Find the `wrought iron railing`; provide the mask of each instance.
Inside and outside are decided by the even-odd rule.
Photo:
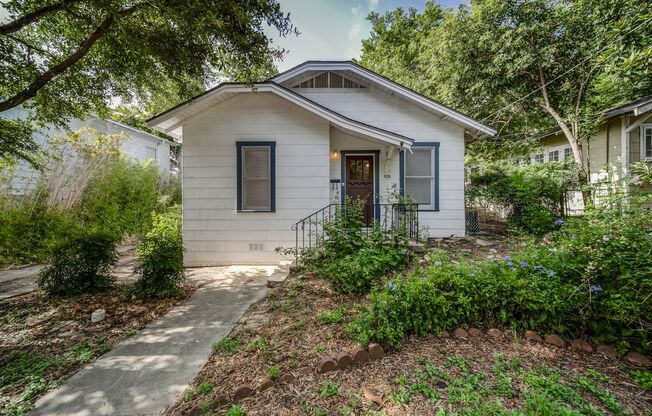
[[[384,203],[363,205],[362,212],[356,211],[356,215],[362,215],[362,225],[358,231],[369,236],[375,228],[403,233],[408,239],[418,241],[419,235],[418,204],[406,203]],[[291,227],[295,233],[295,254],[298,258],[306,249],[320,248],[327,239],[326,227],[338,218],[346,218],[347,212],[346,204],[331,204],[300,220]]]

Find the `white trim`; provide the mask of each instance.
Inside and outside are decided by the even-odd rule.
[[[629,133],[647,121],[652,117],[652,114],[649,114],[648,116],[640,118],[640,119],[626,128],[626,133]]]
[[[627,133],[627,129],[629,121],[629,116],[623,116],[621,119],[621,159],[622,171],[623,177],[627,177],[629,169],[629,134]]]
[[[401,85],[380,76],[364,68],[349,62],[306,62],[298,66],[276,76],[269,80],[279,83],[286,81],[306,71],[349,71],[354,73],[359,76],[372,81],[399,94],[405,98],[416,103],[424,107],[435,111],[468,128],[493,136],[497,134],[496,130],[454,110],[427,98]]]
[[[185,110],[205,103],[209,103],[224,94],[233,93],[271,92],[329,121],[335,125],[349,132],[355,133],[392,145],[402,147],[409,147],[414,142],[409,138],[356,121],[317,104],[310,100],[279,85],[271,83],[254,84],[253,89],[249,86],[236,84],[225,84],[206,94],[188,102],[177,108],[152,119],[147,122],[149,126],[163,132],[171,128],[161,126],[165,121],[173,120],[173,126],[182,126],[183,120],[191,116],[182,114]]]
[[[417,201],[415,201],[419,206],[420,210],[435,210],[435,182],[436,178],[435,165],[435,150],[436,146],[422,146],[416,147],[414,149],[410,149],[412,154],[416,151],[421,151],[430,150],[430,161],[429,166],[431,175],[427,176],[407,176],[408,158],[408,154],[405,154],[405,159],[403,165],[404,194],[407,195],[407,179],[430,179],[430,184],[429,188],[430,194],[430,202],[428,205],[422,204]]]
[[[150,138],[155,139],[160,142],[167,143],[172,146],[178,146],[179,144],[163,138],[157,136],[145,131],[136,128],[110,119],[105,119],[106,123],[111,123],[118,126],[144,135]]]
[[[652,161],[652,157],[647,157],[646,155],[647,151],[646,153],[645,130],[648,129],[652,129],[652,123],[645,123],[647,124],[642,124],[640,130],[640,161]]]
[[[650,101],[634,109],[634,115],[637,116],[638,116],[652,110],[652,101]]]

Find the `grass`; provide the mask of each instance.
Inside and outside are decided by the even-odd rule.
[[[216,351],[222,355],[226,356],[230,356],[236,353],[242,344],[242,340],[241,342],[238,338],[225,337],[217,343],[214,343],[212,346],[213,350]]]
[[[425,359],[419,359],[420,366],[413,374],[396,376],[390,396],[391,401],[399,405],[408,405],[417,395],[433,404],[440,403],[442,389],[448,405],[441,407],[456,409],[452,414],[442,410],[443,414],[496,415],[513,414],[503,404],[504,398],[513,398],[519,396],[523,398],[522,410],[525,414],[548,415],[604,415],[603,409],[614,415],[623,415],[627,414],[623,406],[612,393],[606,389],[610,382],[608,377],[594,370],[586,370],[582,375],[572,376],[564,375],[561,370],[544,365],[533,369],[524,369],[518,359],[507,359],[499,353],[495,358],[491,371],[472,371],[467,359],[456,355],[449,357],[440,367]]]
[[[340,389],[340,385],[332,382],[328,380],[325,380],[322,384],[322,388],[320,394],[322,398],[329,398],[334,397],[341,396]]]
[[[344,322],[346,314],[346,310],[344,307],[340,307],[330,311],[325,310],[318,313],[317,318],[320,321],[325,324],[340,324]]]
[[[268,377],[271,379],[269,380],[276,381],[280,376],[280,368],[277,366],[271,366],[268,370]]]
[[[246,412],[242,406],[238,405],[232,405],[229,409],[226,414],[226,416],[246,416]]]
[[[48,381],[50,373],[55,374],[71,367],[77,367],[88,362],[93,358],[111,350],[111,345],[104,342],[103,337],[78,343],[54,358],[47,358],[37,353],[19,350],[13,351],[0,363],[0,397],[4,396],[9,392],[16,389],[21,389],[22,393],[10,403],[0,398],[0,405],[5,405],[2,415],[13,416],[26,414],[32,407],[31,400],[53,384]]]

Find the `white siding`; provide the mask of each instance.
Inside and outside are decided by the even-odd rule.
[[[318,103],[353,119],[410,137],[418,142],[440,142],[439,212],[428,211],[419,213],[420,223],[429,228],[429,232],[432,237],[440,237],[454,235],[462,237],[465,233],[464,175],[464,128],[454,123],[443,120],[438,116],[406,101],[376,88],[372,87],[362,89],[296,89],[297,92]],[[366,150],[381,149],[381,145],[375,145],[333,129],[332,150]],[[381,150],[380,169],[380,179],[381,197],[385,197],[387,189],[399,182],[399,160],[396,152],[389,164],[389,178],[383,178],[386,172],[384,154]],[[340,176],[339,166],[340,160],[331,163],[331,176],[336,179]]]
[[[126,137],[120,147],[122,153],[138,161],[143,162],[151,158],[149,149],[154,149],[156,154],[156,162],[163,174],[168,174],[170,170],[170,146],[169,142],[157,138],[148,133],[133,128],[125,127],[115,123],[96,118],[90,118],[84,121],[74,119],[68,122],[66,129],[51,126],[47,126],[33,133],[33,137],[36,143],[43,148],[47,147],[49,138],[61,136],[67,131],[76,131],[86,127],[94,129],[105,135],[123,133]],[[41,173],[32,169],[28,164],[21,162],[12,173],[11,187],[14,194],[21,195],[32,191],[38,183]],[[30,112],[22,107],[17,107],[7,111],[2,115],[10,119],[26,119]],[[71,149],[66,163],[79,165],[80,161]]]
[[[329,197],[329,123],[270,93],[238,95],[191,118],[184,126],[183,167],[183,187],[185,263],[189,266],[224,264],[277,262],[283,259],[274,251],[278,247],[295,247],[295,234],[290,228],[297,220],[327,205]],[[276,213],[261,212],[239,213],[236,209],[237,198],[236,141],[276,141]],[[263,251],[250,251],[250,244],[263,244]]]

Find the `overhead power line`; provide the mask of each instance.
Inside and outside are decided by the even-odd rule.
[[[636,27],[617,37],[600,49],[571,68],[522,97],[514,101],[485,117],[482,121],[483,123],[488,119],[510,107],[522,101],[548,86],[587,62],[593,59],[617,41],[630,34],[649,23],[652,22],[652,18],[651,18],[644,21]]]

